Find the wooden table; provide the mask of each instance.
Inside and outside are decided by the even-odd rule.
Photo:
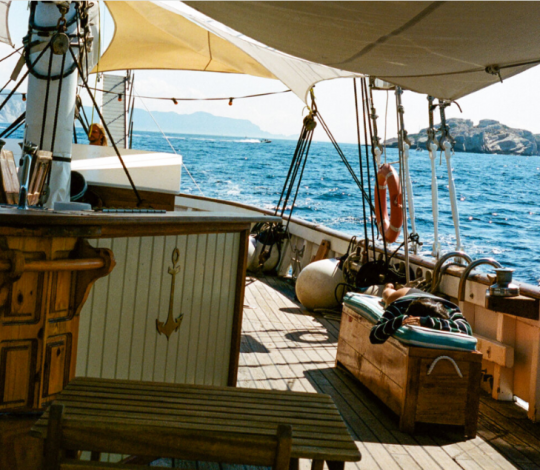
[[[299,458],[313,459],[312,469],[321,470],[325,460],[331,470],[343,470],[345,461],[359,461],[361,456],[330,396],[321,394],[239,388],[160,383],[92,378],[74,378],[58,396],[55,402],[65,404],[64,419],[74,418],[88,420],[96,420],[113,425],[123,423],[160,426],[216,432],[267,435],[275,434],[278,423],[292,425],[293,432],[291,468],[297,467]],[[48,412],[44,413],[32,429],[33,436],[45,439],[47,430]]]

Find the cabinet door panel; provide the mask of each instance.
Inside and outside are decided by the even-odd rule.
[[[33,402],[36,374],[37,350],[37,341],[31,340],[0,341],[0,409],[11,408],[20,408],[31,407]]]
[[[45,347],[43,375],[42,397],[45,401],[48,398],[53,399],[55,395],[61,391],[69,381],[69,372],[71,361],[71,357],[72,335],[69,333],[50,337],[46,341]]]

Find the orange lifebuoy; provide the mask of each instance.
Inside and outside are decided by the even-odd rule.
[[[391,243],[396,241],[400,233],[403,222],[402,201],[402,194],[401,187],[398,175],[395,169],[389,164],[383,164],[380,168],[377,174],[377,186],[375,194],[375,213],[379,230],[383,234],[386,241]],[[389,190],[391,212],[389,218],[387,205],[386,190],[387,186]],[[381,225],[381,215],[382,217],[382,228]]]

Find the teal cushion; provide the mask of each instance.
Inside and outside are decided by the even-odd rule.
[[[463,351],[475,351],[477,342],[475,337],[463,334],[437,330],[418,326],[403,326],[398,329],[394,335],[400,342],[410,345],[435,349],[443,349]],[[353,293],[348,293],[344,298],[343,303],[363,317],[375,325],[384,313],[384,305],[381,298],[375,296]]]

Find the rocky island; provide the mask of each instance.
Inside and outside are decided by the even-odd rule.
[[[535,134],[526,130],[511,128],[495,120],[483,119],[475,126],[472,120],[457,118],[452,118],[447,121],[450,128],[450,133],[455,140],[454,151],[459,152],[464,152],[488,154],[521,155],[525,156],[540,155],[540,134]],[[412,149],[426,149],[427,135],[427,127],[416,134],[409,134]],[[386,147],[397,148],[397,138],[386,140]]]

